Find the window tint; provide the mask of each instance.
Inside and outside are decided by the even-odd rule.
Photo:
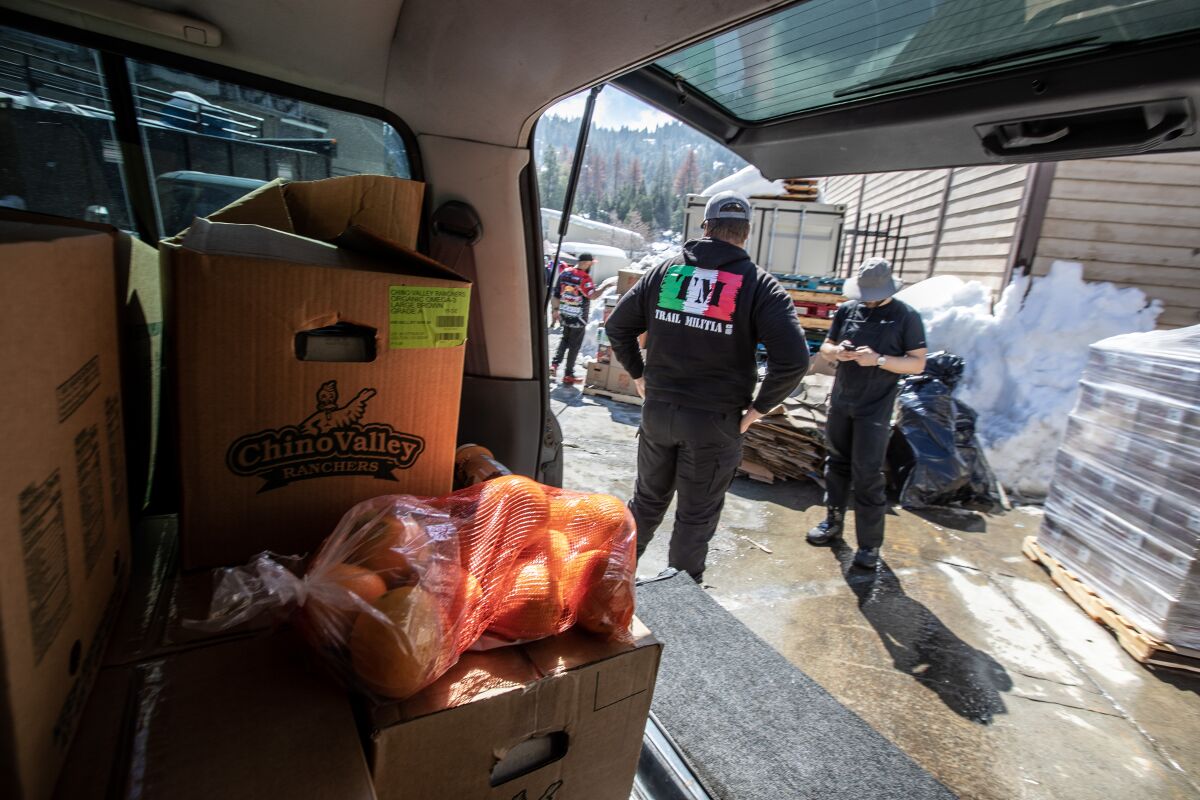
[[[757,121],[980,72],[993,68],[1118,46],[1200,28],[1200,4],[1193,0],[1144,0],[1116,3],[1106,0],[810,0],[763,17],[655,62],[742,120]]]
[[[0,206],[109,223],[128,231],[135,231],[105,77],[130,82],[162,235],[171,236],[186,227],[194,216],[207,215],[272,179],[305,180],[365,173],[411,178],[409,158],[401,135],[381,120],[151,63],[125,59],[124,75],[104,76],[98,51],[0,25]]]
[[[173,235],[187,226],[193,217],[213,212],[258,186],[273,179],[310,180],[340,175],[369,173],[411,177],[408,157],[402,139],[391,126],[380,120],[162,66],[130,60],[129,69],[149,167],[159,205],[160,223],[163,235]]]
[[[104,86],[97,51],[0,26],[0,206],[108,223],[131,231],[132,220],[121,169],[121,153],[114,132],[111,108]]]

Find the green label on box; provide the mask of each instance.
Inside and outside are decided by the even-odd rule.
[[[470,291],[468,287],[458,288],[411,286],[391,286],[389,294],[389,347],[393,349],[410,349],[460,346],[466,341]]]

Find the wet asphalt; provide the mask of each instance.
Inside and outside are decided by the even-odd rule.
[[[1081,612],[1020,549],[1024,537],[1038,532],[1040,508],[1025,505],[1000,516],[948,509],[918,514],[897,508],[889,514],[882,563],[874,574],[850,566],[854,534],[833,548],[806,545],[803,533],[824,516],[819,486],[795,481],[768,485],[736,478],[710,551],[705,581],[714,597],[751,629],[963,798],[1014,799],[1200,798],[1200,675],[1147,669],[1127,655],[1108,632]],[[550,396],[564,435],[564,487],[632,496],[639,407],[583,394],[577,387],[556,386]],[[638,569],[650,576],[664,567],[673,512],[669,513]]]

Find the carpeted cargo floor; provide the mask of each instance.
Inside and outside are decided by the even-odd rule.
[[[721,800],[756,800],[784,798],[950,800],[954,794],[726,611],[682,572],[668,579],[649,582],[638,587],[638,615],[665,646],[653,703],[654,712],[710,793]]]

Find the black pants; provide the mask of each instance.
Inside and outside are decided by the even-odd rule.
[[[879,547],[883,542],[885,517],[887,509],[885,481],[883,467],[890,430],[891,404],[868,416],[859,416],[851,409],[834,405],[829,410],[826,428],[828,451],[825,467],[827,508],[845,510],[850,490],[853,485],[857,545],[863,548]]]
[[[566,360],[564,376],[573,375],[575,363],[583,341],[586,328],[582,326],[563,325],[562,332],[556,355],[553,360],[553,364],[559,364],[563,362],[564,354],[566,354]]]
[[[652,539],[674,495],[678,493],[675,523],[669,546],[669,566],[687,572],[699,583],[704,572],[708,545],[715,532],[723,506],[725,493],[741,460],[742,440],[739,429],[741,415],[735,411],[725,414],[686,407],[650,399],[643,404],[638,451],[638,471],[634,497],[629,504],[637,526],[637,552],[640,557]]]

